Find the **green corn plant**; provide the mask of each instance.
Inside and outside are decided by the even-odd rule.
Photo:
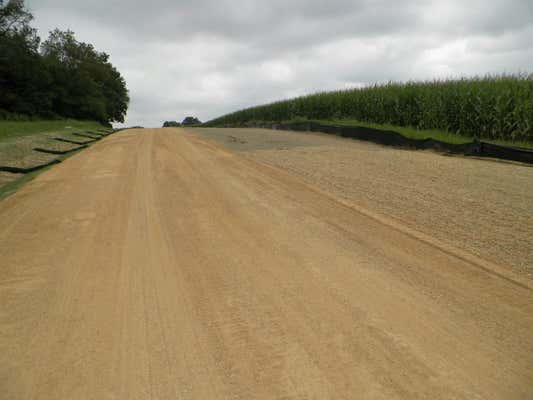
[[[321,120],[346,119],[372,123],[414,127],[418,129],[436,129],[471,137],[505,140],[533,141],[533,74],[521,73],[467,78],[413,82],[390,82],[383,84],[376,84],[361,88],[318,93],[246,109],[217,118],[206,124],[213,126],[231,124],[237,125],[252,121],[283,121],[296,119]]]

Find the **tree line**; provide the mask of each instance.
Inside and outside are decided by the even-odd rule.
[[[201,124],[201,122],[198,118],[190,116],[188,116],[180,123],[176,121],[165,121],[163,125],[163,127],[175,127],[188,126],[197,125]]]
[[[41,42],[35,28],[31,27],[33,16],[26,7],[23,0],[0,0],[0,119],[35,118],[68,118],[94,120],[108,124],[112,122],[123,122],[128,108],[129,98],[125,80],[118,71],[109,61],[109,56],[105,53],[97,51],[91,44],[79,42],[72,31],[53,30],[45,41]]]

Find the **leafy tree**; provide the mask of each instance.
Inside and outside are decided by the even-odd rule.
[[[201,124],[201,122],[198,118],[190,116],[188,116],[182,121],[182,125],[186,126],[189,125],[194,125]]]
[[[0,36],[19,34],[17,35],[31,35],[35,36],[35,30],[30,27],[30,23],[33,19],[32,15],[26,8],[23,0],[9,0],[4,6],[5,0],[0,0]]]
[[[165,121],[163,125],[163,127],[178,127],[182,125],[176,121]]]
[[[107,72],[102,82],[103,92],[106,99],[106,113],[110,121],[124,122],[128,107],[129,101],[129,96],[125,81],[117,69],[110,64],[108,64]]]
[[[52,69],[59,93],[55,97],[55,102],[54,106],[60,114],[75,118],[87,117],[101,121],[116,121],[123,122],[127,109],[129,99],[124,79],[120,74],[108,61],[109,55],[96,51],[92,45],[76,41],[73,31],[61,31],[57,29],[50,33],[49,37],[41,47],[42,55]]]
[[[0,0],[0,109],[4,109],[14,113],[18,113],[30,115],[39,114],[50,114],[50,100],[46,93],[46,87],[50,80],[38,52],[40,40],[33,28],[29,24],[33,17],[25,7],[22,0],[11,0],[4,5],[4,1]]]
[[[128,108],[129,98],[125,82],[122,76],[110,62],[107,54],[95,50],[93,45],[76,41],[73,31],[61,31],[57,29],[51,32],[49,38],[41,45],[35,29],[30,26],[33,16],[25,7],[23,0],[0,0],[0,109],[12,113],[40,116],[57,116],[84,119],[92,119],[107,123],[115,121],[123,122]]]

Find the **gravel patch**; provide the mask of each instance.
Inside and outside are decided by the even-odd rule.
[[[258,129],[200,129],[192,131],[255,160],[280,168],[327,192],[372,211],[391,217],[410,227],[486,259],[533,276],[533,167],[485,160],[446,156],[429,151],[400,150],[358,141],[321,134],[277,131]]]

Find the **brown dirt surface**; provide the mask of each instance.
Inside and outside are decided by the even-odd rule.
[[[429,151],[400,150],[359,141],[322,134],[250,129],[202,129],[193,130],[201,136],[217,142],[252,159],[280,168],[349,203],[396,220],[400,223],[464,250],[533,277],[533,168],[530,166],[486,160],[446,156]]]
[[[228,151],[184,129],[130,130],[109,137],[49,170],[0,203],[0,390],[4,399],[354,399],[528,399],[533,395],[533,284],[526,277],[448,247],[388,219],[351,205],[333,193],[326,193],[289,173]]]

